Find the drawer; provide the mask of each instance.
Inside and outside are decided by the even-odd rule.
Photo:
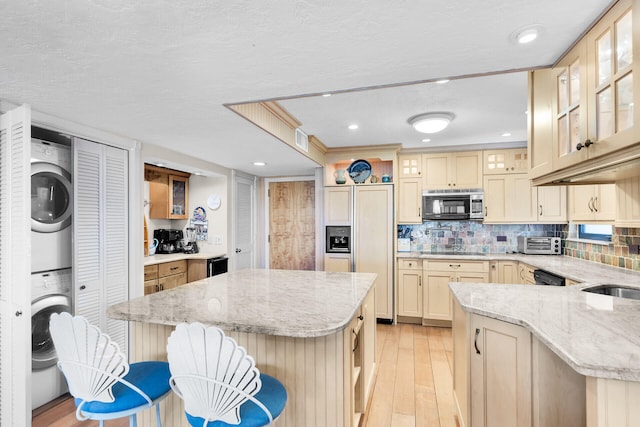
[[[157,264],[153,265],[149,265],[144,267],[144,280],[146,281],[159,278],[158,277],[158,265]]]
[[[489,272],[489,261],[470,261],[458,259],[453,259],[451,260],[429,260],[423,261],[423,266],[424,270],[433,271],[453,271],[476,272],[482,273]]]
[[[155,279],[151,280],[145,280],[144,283],[144,295],[148,295],[159,291],[158,280],[159,279]]]
[[[422,260],[416,259],[399,259],[398,262],[398,268],[401,269],[406,269],[410,270],[415,269],[422,269]]]
[[[186,273],[187,269],[187,260],[180,260],[176,261],[158,264],[158,275],[160,278],[171,275],[176,274],[182,273]]]

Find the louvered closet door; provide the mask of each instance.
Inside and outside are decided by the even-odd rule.
[[[0,325],[0,425],[7,426],[26,425],[31,418],[30,378],[31,368],[30,325],[31,321],[30,310],[30,198],[30,165],[31,113],[28,106],[22,106],[0,116]]]
[[[109,319],[106,314],[107,307],[116,303],[124,301],[128,298],[128,164],[127,151],[74,137],[74,275],[74,303],[75,313],[81,315],[110,335],[112,339],[118,343],[123,351],[127,352],[127,322]]]

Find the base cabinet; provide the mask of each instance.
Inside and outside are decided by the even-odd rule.
[[[520,283],[518,276],[518,261],[508,261],[490,261],[490,283],[511,284],[515,284]]]
[[[146,295],[157,292],[174,288],[187,283],[187,260],[175,261],[145,266],[144,271],[145,278],[144,285],[144,294]]]
[[[530,427],[532,422],[531,401],[531,335],[525,328],[483,316],[471,315],[472,338],[470,367],[471,397],[471,427]]]
[[[417,318],[421,318],[423,314],[423,297],[422,274],[422,261],[414,259],[403,259],[398,261],[398,316],[403,316]]]

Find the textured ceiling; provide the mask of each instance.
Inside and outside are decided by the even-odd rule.
[[[264,176],[306,174],[316,165],[225,108],[224,104],[423,81],[437,78],[533,67],[553,63],[607,6],[609,0],[469,1],[462,0],[388,1],[280,1],[124,0],[7,0],[0,3],[0,97],[15,103],[27,103],[37,110],[134,139],[174,149],[228,167]],[[354,119],[335,112],[361,110],[374,115],[373,105],[394,105],[394,113],[384,113],[384,130],[367,129],[385,137],[366,137],[373,143],[417,144],[401,131],[412,111],[423,112],[422,96],[443,101],[468,132],[450,130],[453,143],[470,141],[468,133],[482,134],[495,131],[479,127],[492,109],[502,114],[506,129],[523,110],[526,83],[515,74],[505,77],[504,86],[518,90],[483,92],[483,87],[472,89],[466,81],[455,94],[454,83],[433,89],[410,86],[394,90],[360,91],[358,99],[346,94],[325,98],[308,97],[299,101],[282,101],[310,133],[315,134],[329,146],[361,144],[352,136],[341,136],[331,131]],[[509,39],[513,31],[530,24],[541,24],[545,32],[534,45],[518,46]],[[255,160],[266,160],[267,167],[259,171],[249,164]],[[471,98],[479,98],[467,107],[460,103]],[[512,128],[513,135],[523,132]]]

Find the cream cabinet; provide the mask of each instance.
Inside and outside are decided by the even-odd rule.
[[[325,187],[324,196],[324,214],[325,224],[330,225],[350,225],[352,220],[351,200],[352,196],[352,191],[350,186],[343,187]]]
[[[486,175],[484,178],[484,196],[485,214],[484,223],[529,223],[537,221],[536,207],[537,201],[536,193],[531,187],[530,181],[527,174],[503,174],[499,175]]]
[[[482,151],[466,151],[462,152],[424,154],[422,167],[424,179],[422,188],[430,190],[453,189],[461,189],[482,188]]]
[[[615,225],[621,227],[640,227],[640,177],[635,177],[616,181],[616,189],[617,213],[615,221]]]
[[[352,270],[351,259],[350,254],[333,254],[329,253],[325,254],[324,261],[324,270],[330,272],[351,272]]]
[[[422,224],[422,179],[414,178],[400,178],[398,185],[398,208],[396,218],[398,224]]]
[[[552,167],[550,171],[543,160],[532,159],[532,177],[538,185],[577,175],[584,171],[605,163],[624,161],[635,154],[635,148],[640,141],[640,109],[634,107],[640,100],[640,77],[637,70],[640,65],[640,45],[636,29],[640,27],[640,12],[632,10],[633,0],[621,0],[616,3],[601,19],[558,63],[552,70],[553,90],[548,93],[552,108],[552,130],[550,139],[536,138],[530,140],[530,153],[542,153],[546,147],[552,154]],[[536,90],[535,83],[546,84],[545,73],[534,74],[529,82],[530,107],[534,107],[534,117],[544,118],[547,106],[541,90]]]
[[[405,178],[422,178],[422,154],[418,153],[413,154],[402,154],[398,155],[398,173],[400,179]]]
[[[531,70],[528,75],[528,107],[527,122],[529,173],[531,179],[553,172],[553,154],[551,149],[553,141],[552,97],[550,95],[555,89],[555,80],[552,69]]]
[[[402,316],[418,318],[422,318],[423,310],[422,261],[418,259],[398,259],[398,316]]]
[[[452,297],[448,286],[450,282],[463,282],[486,283],[489,279],[489,261],[469,261],[457,259],[449,260],[423,260],[423,324],[450,325],[452,318]]]
[[[491,283],[510,284],[515,284],[519,283],[518,274],[518,261],[502,260],[490,262],[490,269],[489,280]]]
[[[488,150],[483,151],[483,171],[484,175],[493,174],[520,173],[527,173],[529,165],[527,148],[522,148],[518,149]]]
[[[537,198],[537,223],[568,223],[567,206],[567,186],[542,186],[534,188]]]
[[[518,283],[522,284],[535,285],[535,279],[533,274],[536,268],[526,263],[520,262],[518,265]]]
[[[471,315],[470,319],[472,333],[469,338],[473,341],[467,345],[470,349],[470,384],[473,391],[470,395],[470,427],[532,427],[532,388],[531,333],[523,327],[478,315]]]
[[[598,184],[594,185],[575,185],[569,187],[569,219],[574,222],[582,223],[587,222],[597,222],[614,223],[616,216],[616,193],[615,184]]]

